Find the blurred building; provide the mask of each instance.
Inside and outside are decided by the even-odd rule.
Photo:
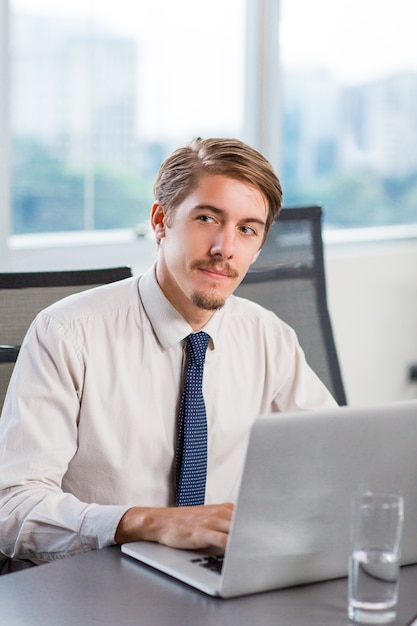
[[[417,98],[417,73],[407,73],[389,77],[358,86],[345,88],[343,99],[343,140],[341,148],[342,167],[366,166],[382,176],[403,177],[417,171],[417,111],[415,105]]]
[[[12,77],[12,128],[15,136],[35,139],[48,149],[51,155],[73,165],[79,165],[86,160],[128,168],[135,168],[138,156],[137,139],[137,48],[134,40],[113,35],[95,23],[72,19],[63,19],[20,14],[13,24]]]
[[[383,177],[403,177],[417,171],[417,112],[415,105],[417,98],[417,73],[410,73],[393,76],[354,86],[342,86],[326,72],[302,70],[284,73],[283,80],[282,156],[283,176],[288,185],[305,185],[338,171],[368,169]]]

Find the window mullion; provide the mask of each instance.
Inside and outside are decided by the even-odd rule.
[[[7,243],[10,232],[11,216],[10,191],[10,113],[9,100],[10,70],[9,66],[10,60],[9,42],[10,22],[9,0],[3,0],[0,4],[0,268],[6,268],[8,260],[8,248]]]
[[[246,54],[245,135],[247,141],[262,152],[270,161],[276,170],[280,172],[280,105],[279,82],[279,30],[280,0],[247,0]]]

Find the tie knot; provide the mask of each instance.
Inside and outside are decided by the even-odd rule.
[[[189,364],[197,366],[201,366],[204,364],[205,356],[209,341],[210,337],[206,332],[200,331],[200,332],[191,334],[187,336],[187,341]]]

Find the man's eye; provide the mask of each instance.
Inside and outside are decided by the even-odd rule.
[[[198,220],[203,222],[210,223],[215,220],[214,219],[212,216],[206,215],[200,215],[198,218]]]
[[[256,235],[256,231],[252,228],[247,226],[242,226],[241,229],[240,229],[243,234],[254,235]]]

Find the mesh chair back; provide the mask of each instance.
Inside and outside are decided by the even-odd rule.
[[[322,210],[319,204],[307,207],[284,208],[272,226],[265,244],[259,256],[234,294],[252,300],[273,311],[282,319],[294,328],[310,365],[325,384],[340,405],[347,404],[327,305],[321,225],[322,219]]]
[[[132,276],[131,267],[121,267],[85,270],[46,272],[0,273],[0,410],[1,410],[8,384],[20,346],[28,328],[39,311],[62,298],[95,286],[117,281]]]

